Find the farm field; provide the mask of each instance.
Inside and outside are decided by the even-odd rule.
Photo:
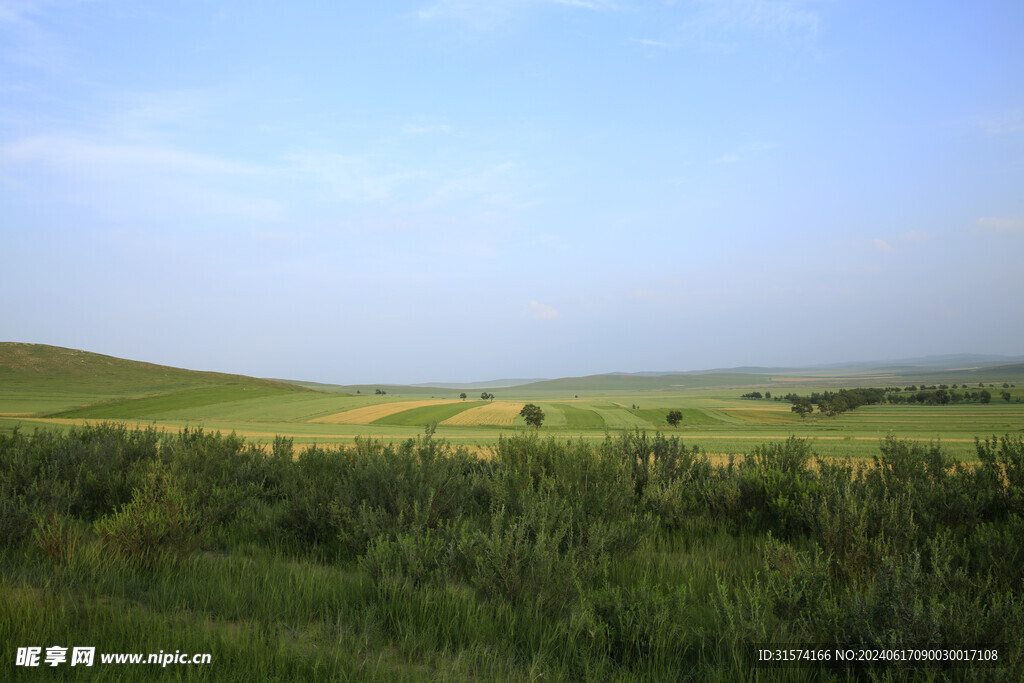
[[[868,405],[830,418],[816,413],[802,418],[791,411],[789,401],[740,398],[753,387],[779,396],[794,390],[800,394],[865,384],[864,375],[800,378],[731,373],[652,379],[647,391],[638,377],[597,377],[560,380],[494,390],[494,400],[460,399],[458,390],[420,387],[356,388],[350,392],[334,387],[311,388],[279,381],[187,371],[47,347],[0,345],[0,432],[48,427],[62,429],[108,421],[175,432],[190,426],[235,434],[267,444],[276,436],[291,437],[298,446],[348,443],[357,438],[404,440],[421,434],[433,424],[438,437],[485,452],[501,438],[530,430],[518,413],[526,402],[536,403],[546,415],[538,434],[563,439],[601,440],[624,431],[661,431],[718,456],[745,452],[758,443],[783,440],[791,436],[812,439],[816,453],[831,457],[871,457],[879,441],[889,435],[917,441],[940,441],[953,458],[973,459],[975,438],[1024,433],[1024,390],[1017,386],[1021,366],[1009,366],[1002,374],[985,368],[991,391],[1001,391],[1001,384],[1013,382],[1009,400],[949,405]],[[915,376],[867,378],[877,385],[911,382]],[[680,410],[682,422],[676,430],[665,422],[669,410]],[[963,385],[977,377],[964,372]]]
[[[620,397],[616,405],[605,400],[567,402],[536,401],[546,415],[545,424],[537,432],[559,438],[605,439],[605,435],[629,430],[659,431],[702,447],[709,453],[744,453],[753,442],[783,440],[793,435],[814,440],[815,449],[823,455],[859,457],[871,453],[879,441],[889,434],[920,441],[941,441],[954,457],[969,459],[974,451],[974,437],[1024,433],[1024,404],[1011,403],[991,406],[866,406],[836,417],[817,416],[802,419],[776,405],[733,407],[727,397],[680,395],[658,397],[659,402],[676,402],[685,417],[677,430],[666,425],[664,415],[669,409],[630,409],[629,406],[649,398],[641,395]],[[366,405],[366,399],[313,395],[255,395],[253,398],[240,399],[235,391],[223,394],[229,400],[182,408],[177,403],[181,393],[209,398],[211,392],[178,392],[176,397],[155,397],[66,411],[31,410],[0,412],[0,431],[44,426],[68,427],[102,422],[125,422],[137,426],[153,425],[173,432],[192,425],[215,431],[232,432],[256,441],[267,441],[278,435],[290,437],[298,444],[349,442],[358,437],[402,440],[420,435],[429,424],[436,424],[436,435],[466,445],[491,446],[500,438],[528,430],[517,410],[523,401],[459,402],[423,405],[422,401],[402,401],[395,398]]]

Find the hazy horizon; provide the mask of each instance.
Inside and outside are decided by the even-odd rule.
[[[847,367],[854,373],[892,368],[917,369],[921,372],[1006,366],[1024,364],[1024,355],[1009,356],[1003,355],[965,353],[907,358],[873,359],[811,365],[783,366],[740,366],[692,368],[678,368],[670,370],[647,370],[627,372],[612,370],[585,376],[561,374],[548,377],[519,378],[495,377],[461,381],[442,380],[421,382],[390,381],[386,382],[330,382],[314,377],[252,376],[259,379],[340,386],[402,386],[422,388],[498,389],[554,380],[568,380],[590,376],[629,376],[660,377],[678,375],[698,375],[720,373],[756,373],[778,371],[809,376],[830,377]],[[172,366],[183,370],[205,372],[226,372],[217,368],[178,366]],[[121,358],[128,361],[164,365],[144,358]],[[25,342],[0,339],[0,344],[25,344]],[[73,349],[71,350],[110,356],[88,349]]]
[[[749,366],[802,366],[963,353],[1021,356],[1024,235],[1024,7],[1020,2],[910,4],[807,1],[428,0],[338,7],[238,3],[0,0],[0,339],[67,347],[176,367],[340,384],[449,382]]]

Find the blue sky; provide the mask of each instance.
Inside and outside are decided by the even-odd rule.
[[[367,3],[0,0],[0,340],[46,343],[184,367],[340,383],[454,381],[756,365],[798,365],[961,352],[1024,353],[1024,3],[1010,2],[504,0]]]

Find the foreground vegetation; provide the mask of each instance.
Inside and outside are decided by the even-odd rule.
[[[211,665],[172,665],[173,676],[227,680],[359,678],[544,680],[810,678],[954,676],[1018,681],[1024,673],[1024,442],[1017,436],[977,442],[977,465],[954,464],[939,447],[886,438],[865,467],[815,457],[807,441],[795,439],[759,446],[721,468],[678,439],[635,432],[597,442],[544,440],[532,434],[501,439],[484,458],[427,434],[395,445],[373,441],[295,452],[289,439],[277,439],[269,449],[238,438],[188,428],[177,434],[104,426],[0,435],[0,628],[5,672],[35,676],[40,671],[14,667],[14,649],[21,646],[95,646],[98,652],[210,652]],[[892,664],[869,667],[757,669],[755,650],[792,644],[862,648],[998,647],[999,662],[944,669]],[[167,673],[157,667],[108,665],[89,672],[126,680]],[[50,669],[56,677],[82,678],[84,669]]]

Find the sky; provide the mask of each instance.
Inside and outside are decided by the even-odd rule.
[[[1024,5],[1009,1],[739,0],[418,0],[372,3],[157,0],[0,0],[0,341],[43,343],[193,369],[336,383],[411,383],[863,361],[966,352],[1015,355],[1024,352]]]

